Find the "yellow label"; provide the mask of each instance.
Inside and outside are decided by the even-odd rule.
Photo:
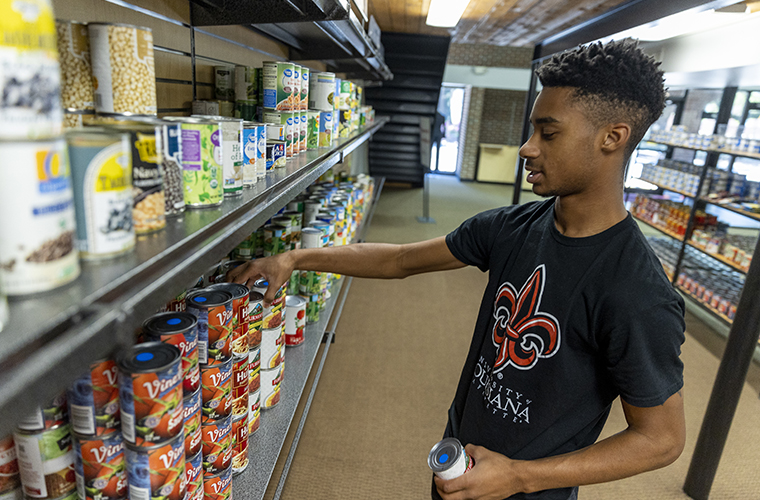
[[[43,50],[56,51],[56,35],[54,18],[50,2],[43,0],[6,0],[0,4],[0,45],[25,50]]]
[[[160,162],[160,158],[157,152],[156,141],[155,135],[151,135],[138,133],[136,135],[137,139],[134,144],[135,148],[138,152],[141,162],[150,163],[156,164]]]
[[[136,30],[136,53],[138,60],[146,64],[148,58],[154,58],[153,49],[152,33],[144,30]]]
[[[125,155],[122,151],[108,157],[99,168],[95,185],[95,192],[119,191],[131,187],[130,179],[127,171],[123,166],[126,162]]]

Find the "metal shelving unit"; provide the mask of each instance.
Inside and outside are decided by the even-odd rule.
[[[187,210],[183,216],[169,219],[165,230],[139,238],[134,253],[113,259],[82,264],[82,275],[72,284],[33,297],[9,299],[10,322],[0,333],[0,436],[11,432],[19,416],[29,412],[37,404],[56,396],[94,361],[132,344],[135,331],[146,318],[184,287],[188,286],[327,170],[342,161],[344,157],[372,137],[388,121],[379,117],[374,123],[345,139],[338,139],[332,148],[309,151],[287,161],[286,167],[268,172],[266,177],[238,198],[228,199],[219,207],[201,210]]]

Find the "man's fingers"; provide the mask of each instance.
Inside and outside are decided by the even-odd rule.
[[[472,457],[477,461],[478,459],[487,449],[483,447],[471,444],[467,444],[465,447],[465,451]]]
[[[459,497],[452,495],[463,490],[467,485],[467,483],[463,476],[449,480],[445,480],[435,475],[434,480],[439,493],[446,500],[453,500]]]

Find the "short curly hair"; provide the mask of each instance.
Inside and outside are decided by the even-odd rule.
[[[664,85],[663,72],[659,69],[660,63],[641,50],[637,40],[627,39],[604,44],[597,42],[552,56],[548,62],[535,71],[543,87],[569,87],[575,89],[574,96],[581,105],[592,123],[599,126],[620,121],[628,123],[633,130],[625,151],[626,157],[630,156],[649,128],[661,115],[665,106],[666,92]]]

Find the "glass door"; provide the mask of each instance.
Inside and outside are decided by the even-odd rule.
[[[444,84],[441,89],[437,111],[432,133],[431,172],[451,174],[456,173],[458,153],[459,134],[463,111],[465,87],[451,84]]]

